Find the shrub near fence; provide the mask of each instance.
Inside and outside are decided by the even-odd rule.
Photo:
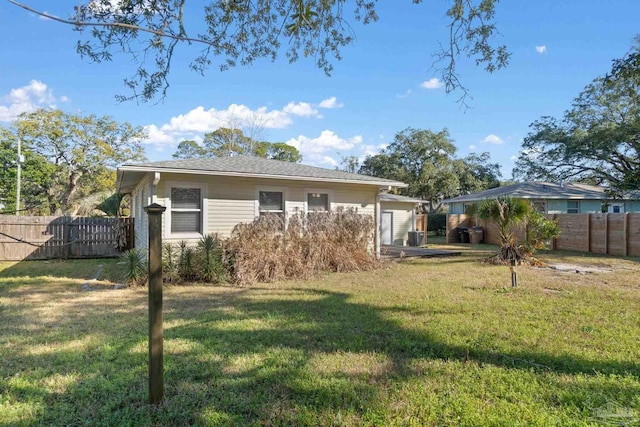
[[[133,222],[131,218],[72,217],[66,216],[0,216],[0,260],[25,260],[67,258],[86,258],[118,256],[121,250],[132,248],[133,236]],[[120,249],[116,247],[120,237],[120,233],[124,233],[123,244]]]
[[[592,214],[549,214],[549,218],[557,220],[561,231],[560,236],[551,243],[551,249],[566,250],[623,256],[640,256],[640,213],[596,213]],[[476,221],[474,217],[461,214],[448,214],[447,219],[447,242],[452,243],[458,242],[455,227],[470,227],[477,225],[485,227],[485,243],[499,244],[498,234],[494,225],[480,220]],[[525,230],[522,228],[515,234],[519,240],[523,239]]]

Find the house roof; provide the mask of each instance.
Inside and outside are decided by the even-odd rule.
[[[444,200],[442,203],[472,202],[504,196],[527,199],[565,199],[588,200],[604,200],[609,199],[605,192],[607,188],[577,183],[564,183],[564,184],[544,182],[523,182],[487,190]],[[637,195],[633,195],[627,199],[638,199]]]
[[[294,163],[247,156],[236,156],[232,157],[225,157],[173,160],[122,165],[118,170],[117,188],[122,192],[130,192],[146,172],[175,173],[226,176],[235,176],[278,179],[283,179],[362,184],[389,187],[406,187],[407,185],[401,182],[380,178]]]
[[[379,196],[381,202],[395,202],[408,203],[419,204],[426,202],[423,200],[405,196],[394,194],[384,193]]]

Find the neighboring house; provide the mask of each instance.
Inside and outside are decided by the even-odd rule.
[[[398,245],[403,246],[407,244],[408,235],[410,231],[416,231],[416,207],[425,201],[404,196],[392,194],[380,194],[381,215],[380,222],[380,236],[381,244],[386,245]]]
[[[613,213],[632,212],[640,212],[640,197],[636,196],[617,200],[613,200],[607,197],[605,188],[583,184],[573,183],[523,182],[487,190],[480,192],[444,200],[443,203],[448,205],[450,214],[464,214],[470,205],[478,201],[505,196],[530,200],[540,212],[551,214],[580,213],[592,213],[609,212]]]
[[[285,218],[296,213],[331,210],[339,208],[356,208],[360,213],[374,215],[380,225],[380,197],[382,192],[407,186],[401,182],[298,164],[254,157],[239,156],[231,157],[179,160],[123,165],[117,171],[117,192],[131,195],[131,214],[135,219],[135,233],[136,247],[146,247],[148,240],[148,222],[143,207],[155,202],[167,207],[163,220],[163,240],[173,242],[198,240],[206,234],[215,232],[227,237],[238,223],[250,223],[258,216],[267,212],[281,215]],[[380,235],[376,232],[375,240],[376,254],[380,248]]]

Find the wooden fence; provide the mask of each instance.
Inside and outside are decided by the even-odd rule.
[[[0,216],[0,260],[20,260],[70,258],[116,257],[122,250],[133,248],[133,218],[108,218],[53,216]],[[119,240],[122,245],[120,249],[116,248]]]
[[[598,213],[594,214],[552,214],[548,217],[557,221],[561,231],[560,236],[551,243],[551,249],[566,250],[623,256],[640,256],[640,213]],[[498,234],[494,224],[485,222],[466,215],[450,214],[447,217],[447,242],[453,243],[459,242],[459,234],[454,231],[459,227],[471,227],[477,225],[484,228],[485,243],[499,244]],[[526,231],[522,226],[516,233],[517,239],[523,239]]]
[[[427,215],[425,214],[417,214],[416,217],[416,231],[422,231],[426,232],[427,230]]]

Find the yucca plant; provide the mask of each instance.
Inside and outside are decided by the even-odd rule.
[[[178,273],[180,278],[185,281],[193,281],[197,275],[195,270],[196,264],[196,254],[194,248],[190,246],[186,241],[181,241],[179,244],[180,252],[178,264]]]
[[[123,266],[122,278],[125,283],[130,286],[143,284],[146,281],[148,273],[148,267],[146,253],[140,249],[132,249],[127,251],[126,251],[120,255],[120,261],[118,264]]]
[[[219,282],[223,280],[225,275],[223,260],[223,253],[222,242],[216,234],[209,234],[202,237],[202,238],[198,243],[198,249],[202,262],[200,265],[200,274],[203,281],[210,282]]]
[[[176,282],[180,278],[178,268],[178,252],[175,246],[171,243],[168,242],[163,245],[163,280],[167,282]]]

